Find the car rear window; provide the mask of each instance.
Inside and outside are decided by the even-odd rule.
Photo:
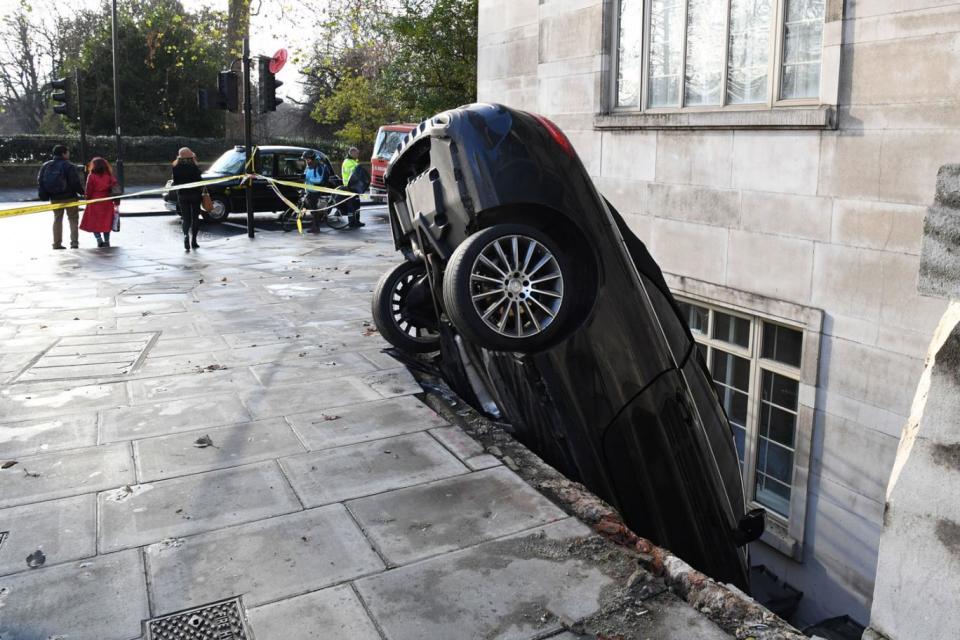
[[[221,155],[210,167],[209,172],[227,175],[233,175],[241,173],[243,167],[245,162],[245,153],[235,150],[230,150]]]

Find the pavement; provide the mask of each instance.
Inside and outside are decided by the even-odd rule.
[[[98,249],[85,233],[79,250],[51,251],[48,213],[0,220],[0,529],[0,640],[182,638],[417,640],[581,638],[579,620],[604,615],[616,598],[619,637],[714,640],[730,636],[663,587],[624,599],[637,584],[652,581],[635,563],[534,488],[463,431],[423,403],[424,388],[386,349],[370,320],[370,295],[377,278],[397,260],[383,208],[364,209],[367,226],[359,231],[324,231],[318,236],[279,232],[265,216],[255,240],[247,239],[242,220],[205,227],[197,251],[184,254],[175,218],[137,217],[125,220],[110,249]]]

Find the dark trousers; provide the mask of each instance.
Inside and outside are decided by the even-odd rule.
[[[191,235],[195,240],[199,231],[201,207],[200,209],[200,202],[194,202],[181,199],[179,203],[181,218],[182,229],[184,236]]]

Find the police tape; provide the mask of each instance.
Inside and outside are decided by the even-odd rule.
[[[277,179],[259,174],[247,173],[210,179],[179,185],[174,185],[143,190],[132,193],[102,198],[61,201],[4,209],[0,209],[0,218],[11,217],[68,208],[79,207],[101,202],[117,201],[152,194],[160,194],[187,189],[202,187],[234,181],[245,182],[258,178],[267,181],[275,191],[280,192],[274,185],[278,184],[325,193],[345,196],[345,200],[360,195],[353,192],[327,187]],[[283,201],[294,209],[299,210],[298,206],[292,205],[288,199],[281,196]]]
[[[315,209],[309,209],[294,203],[285,196],[275,183],[286,184],[294,187],[294,183],[290,183],[277,180],[272,180],[268,183],[279,199],[285,203],[292,211],[296,212],[296,225],[299,233],[303,235],[303,230],[302,219],[307,212],[315,215],[320,212],[336,208],[352,198],[360,196],[359,194],[345,191],[321,187],[317,185],[296,185],[305,187],[309,190],[319,190],[335,194],[342,194],[346,196],[328,206]]]

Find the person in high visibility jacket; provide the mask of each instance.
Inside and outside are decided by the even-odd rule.
[[[359,151],[356,147],[349,147],[348,156],[343,162],[341,172],[344,188],[358,194],[366,193],[369,187],[370,181],[369,173],[358,163]],[[365,226],[359,219],[360,202],[359,195],[346,202],[344,207],[350,217],[350,227],[355,228]]]

